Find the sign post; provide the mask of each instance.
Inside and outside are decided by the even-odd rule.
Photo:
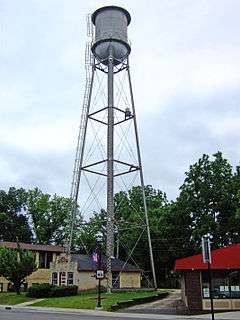
[[[97,260],[97,268],[95,276],[98,281],[98,291],[97,304],[96,309],[102,309],[101,300],[101,280],[105,278],[104,272],[102,269],[102,263],[101,243],[101,236],[97,234],[97,256],[96,254]]]
[[[211,312],[212,320],[215,320],[214,314],[213,297],[212,282],[212,278],[211,261],[212,263],[211,256],[211,252],[210,241],[209,236],[203,236],[202,239],[202,247],[203,263],[207,263],[208,267],[209,288],[210,301],[211,305]]]

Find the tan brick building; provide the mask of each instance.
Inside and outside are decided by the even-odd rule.
[[[51,283],[59,285],[74,284],[78,286],[80,290],[87,290],[96,288],[96,284],[95,273],[97,269],[97,265],[90,256],[77,254],[72,254],[70,258],[65,255],[66,254],[62,254],[50,265],[52,278]],[[112,259],[112,273],[110,281],[112,281],[112,287],[118,289],[137,288],[141,288],[141,274],[142,270],[134,266],[119,259]],[[102,259],[102,269],[106,271],[106,259],[104,256]],[[107,287],[107,280],[103,279],[101,285]]]
[[[95,278],[96,264],[89,256],[85,255],[74,254],[69,257],[64,253],[64,248],[60,246],[28,244],[24,243],[20,243],[21,248],[30,250],[34,252],[36,256],[36,263],[38,269],[26,278],[26,287],[30,286],[34,283],[49,283],[57,285],[77,285],[80,290],[96,289],[97,282]],[[112,259],[112,274],[108,280],[111,281],[114,288],[141,288],[141,276],[142,270],[134,266],[119,259]],[[0,277],[0,291],[7,291],[10,284],[5,278]],[[14,249],[17,248],[17,243],[9,242],[0,242],[0,247],[5,247]],[[105,270],[106,261],[103,256],[102,266]],[[104,279],[102,282],[102,286],[106,286],[108,281]]]
[[[50,263],[56,260],[57,256],[64,252],[64,248],[60,246],[44,245],[30,244],[24,243],[20,243],[20,247],[24,249],[30,250],[36,255],[36,260],[37,270],[30,275],[30,276],[26,278],[26,286],[30,286],[34,283],[48,283],[51,277],[50,270]],[[9,286],[12,285],[4,278],[0,276],[0,291],[7,291]],[[15,249],[17,248],[17,243],[11,242],[0,241],[0,247],[3,247]]]

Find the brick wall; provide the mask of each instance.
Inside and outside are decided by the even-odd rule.
[[[139,272],[121,272],[120,275],[120,288],[140,288],[141,286],[140,282],[141,280],[141,273]]]
[[[202,302],[201,283],[201,275],[200,271],[195,270],[193,271],[187,271],[184,276],[185,280],[185,294],[187,302],[187,306],[189,310],[193,311],[202,310]]]

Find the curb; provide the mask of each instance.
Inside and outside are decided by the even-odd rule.
[[[159,300],[166,298],[169,294],[168,292],[163,292],[165,293],[158,293],[157,295],[153,296],[146,297],[134,298],[130,300],[121,301],[114,304],[110,307],[110,311],[115,311],[121,309],[130,307],[136,305],[147,303]]]

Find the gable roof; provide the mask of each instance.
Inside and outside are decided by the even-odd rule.
[[[61,246],[47,245],[33,244],[23,243],[19,243],[20,247],[23,249],[25,249],[35,251],[43,251],[60,253],[64,252],[64,248]],[[17,247],[17,243],[15,242],[0,241],[0,247],[4,247],[14,249],[18,248]]]
[[[214,269],[240,269],[240,243],[236,244],[234,244],[229,246],[218,249],[212,251],[212,259],[211,268]],[[174,271],[179,270],[192,270],[196,269],[201,270],[207,269],[208,267],[207,263],[203,263],[203,261],[202,254],[198,254],[196,255],[176,260],[175,263]]]
[[[78,263],[78,271],[96,271],[97,269],[97,262],[93,261],[91,256],[78,254],[72,254],[71,256],[71,260]],[[120,271],[129,272],[142,272],[143,270],[131,264],[125,262],[119,259],[114,258],[110,261],[112,261],[112,271],[115,272],[122,272]],[[106,257],[102,255],[102,268],[106,270],[107,261]]]

